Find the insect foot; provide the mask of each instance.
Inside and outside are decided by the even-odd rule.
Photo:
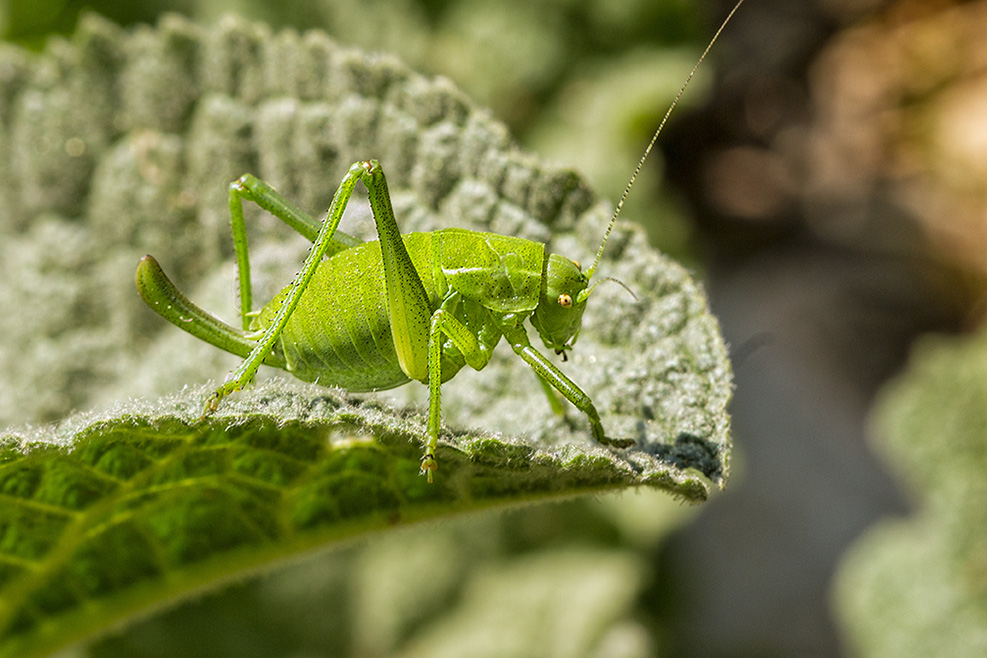
[[[204,419],[204,418],[218,409],[219,397],[215,392],[206,399],[200,419]]]
[[[609,446],[620,449],[626,449],[635,445],[637,442],[632,439],[623,439],[609,438],[604,435],[602,428],[602,426],[595,426],[594,424],[593,431],[596,442],[602,445]]]
[[[224,384],[211,394],[205,401],[201,418],[204,418],[217,410],[222,399],[233,392],[241,390],[246,384],[246,382],[241,382],[241,378],[236,377],[236,370],[228,376]]]
[[[203,419],[209,415],[217,411],[221,400],[225,396],[219,391],[215,391],[207,398],[203,406],[203,409],[200,418]]]
[[[204,419],[211,414],[217,411],[221,400],[225,396],[219,389],[210,395],[205,401],[200,419]]]
[[[604,437],[598,441],[603,445],[608,445],[620,449],[626,449],[635,445],[636,441],[632,439],[612,439]]]
[[[595,407],[590,406],[585,410],[589,418],[594,440],[601,445],[609,446],[620,449],[625,449],[633,446],[637,443],[632,439],[615,439],[607,437]]]
[[[438,465],[433,454],[427,453],[422,457],[421,474],[425,475],[429,484],[433,484],[433,473],[438,470]]]

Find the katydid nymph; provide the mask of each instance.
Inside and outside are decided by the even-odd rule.
[[[600,281],[590,283],[627,195],[676,103],[741,0],[725,19],[683,85],[654,134],[615,209],[592,265],[583,272],[577,262],[546,251],[545,245],[525,239],[454,228],[401,235],[393,210],[383,169],[376,160],[357,162],[348,169],[333,198],[326,217],[322,222],[299,209],[266,183],[247,173],[229,186],[229,208],[239,279],[241,328],[231,327],[194,304],[174,286],[152,256],[145,256],[137,266],[137,287],[144,301],[165,319],[198,338],[245,359],[205,402],[204,415],[216,410],[222,398],[248,385],[262,364],[283,369],[302,380],[357,391],[385,390],[416,380],[429,386],[428,436],[420,469],[433,482],[440,425],[440,386],[467,365],[476,370],[484,369],[501,337],[534,372],[551,398],[555,390],[586,415],[596,443],[620,449],[634,445],[634,440],[608,437],[592,399],[529,341],[523,323],[528,319],[546,347],[564,359],[577,340],[586,303]],[[296,278],[259,311],[254,313],[243,201],[254,202],[314,243]],[[337,229],[357,182],[366,186],[379,240],[362,243]]]

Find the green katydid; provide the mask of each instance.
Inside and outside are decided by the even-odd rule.
[[[674,107],[723,28],[743,1],[739,1],[723,22],[676,96],[648,145],[616,207],[592,265],[584,272],[573,260],[546,252],[545,245],[520,238],[454,228],[401,235],[395,218],[383,170],[376,160],[353,163],[337,189],[324,222],[293,206],[271,186],[247,173],[229,186],[229,208],[239,277],[242,329],[231,327],[197,306],[177,290],[151,255],[142,258],[135,275],[140,295],[150,307],[179,328],[245,360],[206,401],[204,415],[216,410],[223,397],[248,385],[262,364],[284,369],[300,379],[357,391],[385,390],[416,380],[429,386],[428,436],[420,470],[433,482],[440,421],[440,386],[467,365],[478,371],[485,367],[502,336],[537,375],[555,408],[554,388],[586,415],[596,442],[617,448],[631,447],[633,440],[608,438],[591,398],[529,342],[523,323],[529,319],[546,347],[565,358],[577,339],[587,301],[598,283],[590,285],[622,205]],[[252,200],[314,243],[296,278],[259,311],[254,313],[243,202]],[[362,243],[337,229],[358,180],[366,186],[379,240]]]

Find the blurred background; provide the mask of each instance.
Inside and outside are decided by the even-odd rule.
[[[736,378],[734,475],[726,491],[702,507],[686,508],[658,494],[641,493],[538,507],[403,530],[288,566],[282,572],[216,592],[108,638],[88,650],[92,656],[300,656],[333,655],[835,657],[861,652],[832,593],[841,560],[858,536],[881,519],[910,514],[916,503],[901,475],[874,454],[869,420],[884,385],[906,367],[910,349],[920,335],[972,333],[983,317],[987,214],[987,3],[940,0],[746,0],[687,93],[626,205],[623,217],[645,225],[654,244],[689,265],[704,282],[732,352]],[[163,12],[178,12],[207,24],[229,11],[279,27],[324,29],[341,43],[397,54],[419,72],[446,76],[504,121],[527,150],[584,174],[598,194],[616,200],[660,118],[731,3],[667,0],[326,0],[270,2],[249,0],[8,0],[0,5],[0,30],[5,41],[39,50],[53,34],[71,34],[83,6],[124,25],[155,22]]]

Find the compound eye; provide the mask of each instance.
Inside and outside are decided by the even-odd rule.
[[[572,306],[572,299],[570,295],[564,293],[559,295],[558,299],[558,303],[564,308],[568,308]]]

